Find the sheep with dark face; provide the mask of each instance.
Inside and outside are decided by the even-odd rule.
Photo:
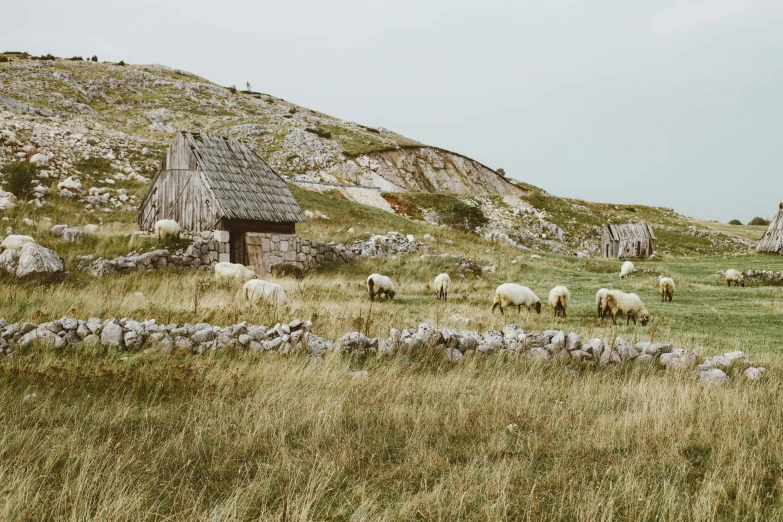
[[[643,327],[650,321],[650,316],[645,306],[638,295],[634,293],[627,293],[617,290],[610,290],[604,299],[604,305],[603,312],[604,316],[608,314],[611,315],[613,324],[616,325],[616,317],[621,314],[626,316],[626,324],[633,320],[635,325],[639,321]]]
[[[366,281],[366,285],[368,289],[371,302],[377,296],[384,294],[389,298],[394,298],[396,294],[395,287],[392,281],[389,277],[378,274],[371,274]]]
[[[527,287],[512,283],[505,283],[496,288],[492,310],[493,314],[496,307],[500,308],[501,314],[503,314],[503,309],[508,306],[516,306],[520,313],[523,306],[531,313],[534,308],[538,314],[541,310],[541,301],[531,289]]]
[[[728,269],[725,273],[725,277],[727,282],[727,286],[729,286],[729,288],[733,282],[737,286],[745,287],[745,282],[743,274],[739,271],[735,269]]]

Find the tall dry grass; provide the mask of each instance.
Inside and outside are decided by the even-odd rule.
[[[99,355],[75,351],[59,354],[34,351],[0,366],[0,484],[0,518],[7,520],[715,520],[773,520],[783,518],[783,448],[778,441],[783,412],[779,405],[779,371],[762,383],[739,383],[724,389],[704,389],[687,373],[669,373],[650,367],[595,368],[588,365],[535,364],[524,359],[474,358],[455,366],[425,354],[403,354],[387,359],[350,360],[334,354],[321,363],[298,357],[211,356],[179,359],[148,353],[125,360],[118,354]],[[368,378],[350,371],[365,370]]]

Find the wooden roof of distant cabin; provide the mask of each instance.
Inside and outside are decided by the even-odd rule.
[[[234,138],[202,133],[181,132],[194,157],[208,187],[213,193],[222,214],[224,218],[274,222],[302,222],[306,220],[297,202],[284,181],[272,168],[244,143]]]
[[[613,240],[617,240],[633,238],[646,238],[655,239],[655,237],[652,226],[647,223],[637,223],[635,224],[604,225],[604,228],[608,231],[610,236]]]
[[[779,207],[779,211],[768,227],[757,248],[757,252],[770,252],[783,253],[783,203],[780,203]]]

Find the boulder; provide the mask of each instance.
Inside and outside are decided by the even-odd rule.
[[[766,370],[764,367],[751,367],[744,370],[743,375],[749,380],[760,380]]]
[[[69,242],[74,243],[80,242],[83,240],[84,234],[80,227],[69,227],[62,230],[62,235],[63,239]]]
[[[723,386],[729,383],[729,378],[722,370],[715,368],[711,369],[698,371],[697,376],[700,381],[706,385],[713,386]]]
[[[19,279],[36,279],[42,282],[54,282],[61,281],[67,278],[69,274],[65,271],[63,259],[58,256],[57,253],[34,243],[27,243],[22,247],[15,276]]]
[[[116,346],[121,347],[123,344],[123,330],[121,326],[115,322],[108,322],[103,326],[100,339],[102,345]],[[87,324],[89,325],[89,320]]]

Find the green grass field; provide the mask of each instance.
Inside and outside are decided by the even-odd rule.
[[[75,256],[95,250],[109,256],[158,245],[123,236],[134,227],[124,218],[81,245],[64,244],[43,230],[30,230],[66,258],[73,277],[51,288],[1,279],[0,316],[10,321],[46,321],[64,316],[156,318],[161,322],[230,324],[241,320],[268,325],[295,318],[313,320],[313,332],[332,339],[359,328],[376,337],[424,322],[439,326],[483,331],[517,323],[532,332],[552,328],[598,337],[669,342],[709,355],[740,349],[769,370],[760,383],[738,379],[726,388],[706,389],[689,373],[635,365],[608,368],[589,363],[538,363],[501,356],[468,357],[455,366],[428,352],[353,359],[334,353],[319,363],[300,357],[220,353],[207,356],[172,356],[154,352],[134,354],[70,347],[59,353],[30,348],[0,362],[0,519],[11,520],[783,520],[783,449],[778,440],[783,418],[779,369],[783,297],[776,286],[727,287],[716,271],[732,267],[783,270],[783,257],[758,255],[670,256],[637,263],[639,274],[621,282],[618,261],[545,254],[531,261],[530,252],[486,241],[469,234],[406,219],[331,196],[294,189],[303,209],[322,210],[331,220],[300,225],[299,234],[312,239],[346,241],[372,233],[398,232],[436,236],[432,249],[452,257],[411,256],[323,267],[301,280],[279,278],[291,302],[289,311],[246,308],[236,297],[237,288],[211,285],[195,310],[193,296],[198,283],[213,278],[210,273],[173,271],[119,275],[98,281],[75,270]],[[544,302],[553,285],[568,285],[573,299],[566,319],[557,319],[546,305],[540,314],[490,313],[494,288],[507,280],[530,286]],[[604,324],[596,318],[594,294],[601,287],[636,291],[646,303],[653,318],[648,327]],[[390,275],[397,284],[397,298],[369,303],[362,281],[371,271]],[[497,272],[460,278],[456,269],[463,255],[498,267]],[[453,287],[447,304],[435,300],[431,286],[435,274],[451,272]],[[673,276],[678,284],[673,303],[661,303],[656,284],[659,273]],[[466,325],[451,318],[455,313],[471,321]],[[52,213],[45,207],[34,218]]]

